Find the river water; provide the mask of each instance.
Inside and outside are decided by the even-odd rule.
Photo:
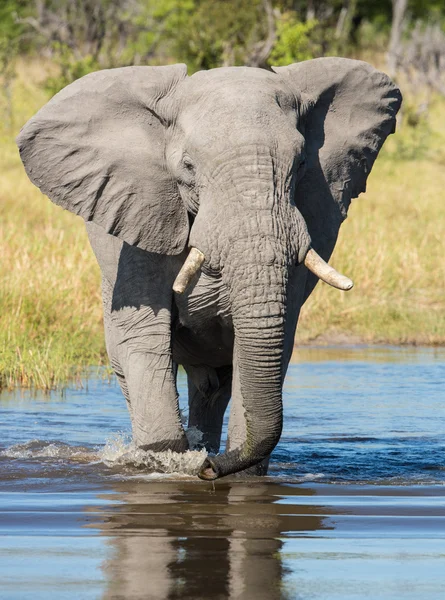
[[[284,399],[285,423],[282,438],[272,457],[268,478],[230,477],[213,483],[201,482],[193,475],[205,457],[205,452],[147,454],[134,448],[129,438],[129,417],[116,381],[93,376],[81,388],[46,396],[21,392],[0,394],[0,600],[49,599],[228,599],[251,600],[445,599],[445,349],[363,348],[304,348],[295,353],[286,381]],[[180,374],[178,383],[185,415],[185,378]]]

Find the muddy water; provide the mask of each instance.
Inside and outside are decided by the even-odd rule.
[[[0,599],[9,599],[226,599],[429,599],[445,599],[445,351],[428,349],[331,349],[300,350],[289,370],[284,398],[285,424],[282,439],[273,456],[269,478],[258,479],[230,478],[211,484],[198,481],[193,474],[205,456],[204,451],[184,455],[143,453],[133,447],[129,438],[129,419],[118,386],[93,377],[84,388],[48,397],[3,393],[0,397]],[[181,397],[185,397],[185,379],[180,376]],[[189,431],[190,439],[199,439],[199,432]]]

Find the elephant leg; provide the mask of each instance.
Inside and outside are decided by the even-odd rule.
[[[102,291],[104,328],[106,348],[110,363],[126,401],[128,410],[131,414],[131,404],[127,384],[124,377],[122,368],[118,361],[117,354],[116,332],[112,324],[111,313],[111,308],[113,293],[113,287],[109,281],[104,277],[102,277]]]
[[[180,418],[174,366],[171,354],[171,325],[172,285],[181,264],[181,257],[161,255],[147,252],[127,244],[90,223],[87,228],[91,243],[102,272],[103,281],[104,320],[107,348],[109,357],[129,406],[134,440],[137,445],[146,449],[184,451],[189,448]]]
[[[245,410],[243,404],[239,378],[239,374],[236,353],[236,349],[234,355],[233,372],[232,395],[228,429],[228,436],[226,452],[234,450],[242,446],[245,442],[247,437],[246,430],[246,419]],[[255,475],[260,476],[267,475],[270,457],[268,457],[258,464],[242,472],[249,475]]]
[[[132,420],[133,436],[137,446],[158,451],[169,449],[177,451],[184,451],[188,449],[187,439],[181,423],[176,385],[176,380],[171,352],[171,320],[172,286],[176,273],[172,263],[172,257],[151,254],[130,246],[123,244],[116,281],[113,292],[111,315],[112,323],[117,332],[119,364],[122,366],[131,406],[130,412]]]
[[[123,348],[122,352],[126,355],[123,362],[127,365],[124,370],[130,404],[130,411],[134,441],[140,447],[147,450],[163,451],[169,449],[180,452],[188,450],[188,443],[181,423],[175,381],[172,371],[171,361],[168,355],[168,348],[162,348],[162,342],[158,348],[141,352],[131,348]]]
[[[231,395],[232,377],[232,366],[214,368],[208,367],[187,367],[189,403],[189,427],[196,427],[203,435],[202,442],[208,452],[215,454],[219,452],[224,415]]]

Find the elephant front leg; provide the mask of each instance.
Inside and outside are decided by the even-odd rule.
[[[219,453],[224,415],[231,395],[232,371],[232,366],[222,367],[214,369],[210,367],[191,367],[187,366],[189,406],[189,427],[196,427],[203,435],[202,442],[208,452],[215,454]]]
[[[112,336],[116,349],[117,361],[123,374],[130,411],[134,441],[139,447],[156,451],[170,450],[181,452],[188,450],[188,442],[181,422],[175,374],[171,351],[171,318],[172,284],[177,271],[174,262],[175,258],[151,254],[123,244],[120,254],[116,281],[114,286],[108,327],[112,327]]]
[[[185,451],[189,447],[180,419],[174,367],[171,354],[171,325],[172,285],[182,263],[181,256],[168,256],[147,252],[123,242],[92,223],[87,223],[89,238],[102,272],[103,282],[104,321],[107,350],[112,367],[115,371],[129,407],[134,439],[138,446],[155,450],[166,450]]]
[[[178,452],[185,452],[189,447],[181,421],[172,362],[167,347],[163,353],[162,346],[153,351],[141,351],[133,349],[128,352],[126,363],[125,375],[130,401],[130,411],[132,424],[133,438],[137,445],[146,450],[163,451],[169,449]]]

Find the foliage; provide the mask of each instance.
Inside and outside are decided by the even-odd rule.
[[[5,120],[11,128],[13,124],[13,118],[11,98],[11,85],[15,75],[15,62],[18,54],[22,47],[23,37],[23,26],[18,22],[18,18],[26,6],[26,2],[14,0],[3,0],[0,4],[0,76],[2,92],[5,99]]]
[[[395,139],[393,160],[406,161],[425,160],[430,156],[433,145],[433,132],[428,117],[428,111],[419,112],[419,104],[413,99],[405,99],[402,115],[401,132]]]
[[[314,32],[319,24],[315,19],[305,22],[301,22],[295,12],[287,12],[282,15],[277,26],[277,39],[269,60],[269,64],[280,66],[310,59],[321,55],[321,46],[314,39]]]
[[[157,3],[149,0],[144,3],[144,10],[135,22],[140,25],[142,21],[150,23],[156,35],[152,41],[154,45],[154,56],[163,57],[164,62],[178,61],[188,63],[191,72],[230,64],[239,65],[246,62],[256,43],[266,35],[267,25],[263,0],[163,0]]]
[[[127,49],[133,29],[133,13],[129,10],[133,4],[133,0],[39,0],[33,14],[22,20],[34,42],[34,50],[43,55],[50,56],[52,60],[59,68],[57,73],[49,77],[45,87],[53,94],[76,79],[92,71],[124,64],[126,59],[132,64],[134,56],[128,55]]]
[[[386,51],[391,28],[393,0],[235,0],[2,0],[0,7],[0,62],[20,50],[35,53],[49,58],[59,66],[60,76],[53,73],[46,86],[53,93],[74,79],[95,69],[135,64],[166,64],[174,62],[187,62],[191,71],[221,66],[246,64],[265,67],[324,55],[354,55],[357,50]],[[445,21],[445,6],[442,0],[408,0],[408,16],[413,24],[417,19]]]
[[[54,95],[66,86],[79,78],[89,73],[100,69],[100,65],[97,59],[90,54],[78,59],[74,58],[68,47],[60,42],[54,42],[54,48],[55,56],[57,56],[57,61],[59,69],[56,75],[52,75],[47,78],[43,87],[52,95]]]
[[[17,54],[20,48],[23,31],[23,26],[17,20],[26,3],[15,0],[3,0],[0,4],[0,73],[4,74],[11,64],[13,59]]]

